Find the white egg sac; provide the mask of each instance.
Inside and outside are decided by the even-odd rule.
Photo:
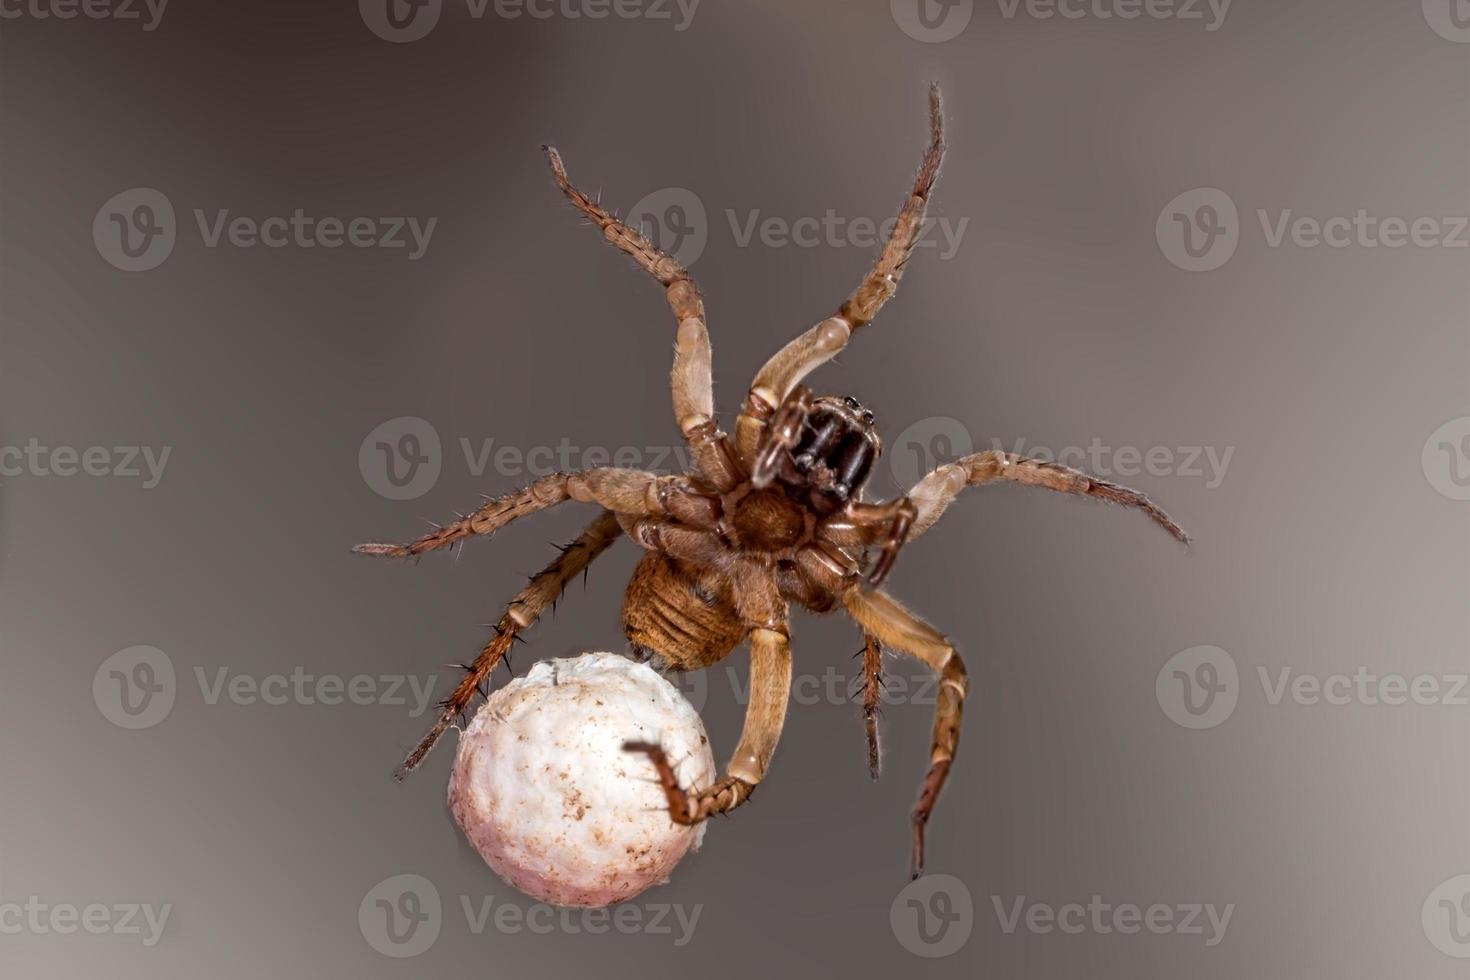
[[[666,881],[676,864],[702,839],[704,827],[676,825],[668,815],[667,801],[648,756],[623,750],[626,741],[652,741],[663,746],[685,789],[710,785],[717,773],[702,719],[676,688],[651,668],[612,653],[588,653],[576,658],[543,661],[490,696],[461,736],[447,795],[452,812],[473,847],[508,884],[539,900],[562,906],[601,907],[636,896],[651,886]]]

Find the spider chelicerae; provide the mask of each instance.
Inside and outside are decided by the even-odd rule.
[[[558,151],[545,146],[554,178],[569,201],[662,286],[678,324],[671,386],[675,417],[690,450],[693,471],[673,477],[614,466],[546,476],[408,544],[360,544],[359,554],[410,558],[492,533],[515,520],[570,500],[599,505],[600,514],[509,602],[491,637],[448,699],[434,726],[397,770],[399,779],[419,765],[446,729],[462,716],[512,645],[593,561],[624,534],[645,550],[625,593],[621,619],[635,657],[676,671],[715,665],[744,640],[750,649],[750,695],[742,735],[723,775],[706,788],[684,789],[659,745],[632,741],[625,748],[648,755],[667,797],[671,819],[690,825],[743,804],[764,777],[782,730],[793,673],[788,614],[792,604],[816,613],[844,610],[863,632],[863,697],[870,769],[878,771],[877,712],[881,653],[885,648],[919,659],[939,678],[930,762],[913,815],[911,869],[916,877],[923,868],[925,827],[953,763],[968,684],[965,666],[948,638],[879,588],[902,546],[933,526],[956,496],[967,487],[1004,481],[1101,499],[1139,509],[1186,545],[1187,534],[1145,495],[1060,465],[997,450],[975,453],[934,469],[903,496],[887,502],[864,502],[862,491],[881,446],[873,415],[851,397],[817,397],[799,382],[811,371],[836,356],[893,296],[919,235],[944,152],[940,92],[930,89],[930,139],[918,176],[872,269],[835,313],[785,345],[759,370],[740,409],[732,438],[717,426],[712,391],[712,353],[700,290],[683,266],[571,184]]]

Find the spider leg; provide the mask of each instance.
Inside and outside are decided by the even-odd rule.
[[[1080,471],[1046,461],[1029,458],[997,450],[990,450],[967,456],[938,468],[923,478],[907,495],[917,509],[909,535],[910,539],[916,538],[935,523],[958,494],[965,488],[997,481],[1006,481],[1104,500],[1140,510],[1180,542],[1189,545],[1191,538],[1173,519],[1145,495],[1135,490],[1091,477]]]
[[[750,629],[750,694],[742,735],[726,767],[726,773],[707,788],[690,792],[680,786],[660,746],[645,742],[625,742],[624,749],[648,755],[666,792],[671,819],[682,825],[695,824],[715,814],[731,811],[747,800],[766,773],[784,724],[792,678],[792,659],[785,610],[769,570],[754,562],[740,562],[734,570],[736,605]]]
[[[672,379],[673,404],[677,423],[689,444],[696,469],[713,486],[722,493],[734,488],[744,477],[732,455],[725,434],[719,430],[714,410],[712,386],[712,353],[702,297],[692,276],[672,257],[658,249],[638,230],[629,226],[569,182],[564,163],[555,147],[544,146],[556,182],[569,201],[600,228],[608,242],[620,249],[661,284],[678,323]]]
[[[872,321],[897,289],[907,262],[922,233],[926,211],[945,151],[941,96],[937,82],[929,89],[930,141],[914,184],[879,257],[869,273],[839,309],[838,315],[848,320],[855,330]]]
[[[831,538],[819,537],[817,541],[805,545],[788,568],[777,570],[782,596],[818,614],[832,611],[840,595],[860,582],[860,566],[847,554]],[[876,781],[881,773],[880,735],[878,721],[880,715],[882,646],[877,637],[865,631],[863,648],[855,655],[862,657],[861,692],[870,777]]]
[[[353,549],[356,553],[378,557],[416,557],[427,552],[458,543],[472,536],[491,534],[515,520],[567,501],[594,502],[619,513],[663,513],[665,509],[676,508],[694,518],[715,506],[714,502],[693,493],[676,478],[662,478],[644,471],[607,467],[569,474],[556,473],[540,479],[526,487],[501,497],[490,499],[476,511],[407,544],[362,543]]]
[[[869,636],[886,646],[908,654],[924,662],[940,676],[929,768],[912,816],[913,842],[911,873],[916,879],[923,870],[925,828],[950,769],[958,745],[964,700],[968,687],[966,670],[959,656],[945,637],[882,591],[854,586],[844,593],[842,601],[849,614]]]
[[[944,153],[942,111],[939,87],[930,86],[930,142],[919,173],[883,249],[871,270],[835,314],[788,343],[762,367],[752,384],[736,424],[735,437],[736,452],[747,469],[753,465],[769,421],[795,384],[813,369],[829,360],[846,347],[852,332],[871,321],[895,293],[908,260],[923,231],[926,210]]]
[[[789,641],[785,633],[760,627],[750,633],[751,667],[751,694],[741,738],[726,768],[726,773],[703,790],[687,791],[680,785],[661,747],[649,742],[629,742],[624,744],[625,751],[646,753],[654,766],[666,794],[671,820],[682,825],[696,824],[713,815],[733,810],[749,798],[766,773],[784,723],[792,672]]]
[[[870,633],[864,633],[865,646],[861,652],[863,659],[863,710],[868,752],[868,762],[871,778],[876,781],[880,775],[881,759],[878,720],[882,681],[881,676],[881,659],[882,649],[879,639]]]
[[[560,597],[567,584],[580,574],[622,534],[616,515],[605,510],[590,523],[573,543],[560,551],[559,556],[528,582],[507,605],[505,613],[493,628],[494,634],[451,694],[442,704],[441,714],[430,730],[395,772],[395,778],[401,780],[421,763],[446,729],[467,710],[476,694],[522,632],[534,625],[543,611]]]

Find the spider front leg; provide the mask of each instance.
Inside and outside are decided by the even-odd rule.
[[[556,473],[540,479],[525,488],[488,501],[478,509],[408,544],[365,543],[354,547],[356,553],[377,557],[416,557],[430,551],[459,543],[472,536],[491,534],[515,520],[570,500],[597,503],[617,513],[643,515],[670,512],[688,521],[714,520],[718,503],[693,491],[680,477],[662,477],[640,470],[606,467],[574,473]]]
[[[930,88],[930,141],[915,181],[879,257],[861,283],[841,305],[838,312],[788,343],[762,367],[751,386],[735,427],[735,451],[746,468],[753,466],[768,424],[793,387],[810,371],[833,358],[846,347],[853,332],[872,321],[896,292],[907,262],[922,234],[927,207],[944,154],[942,107],[938,85]]]
[[[997,481],[1004,481],[1102,500],[1140,510],[1177,540],[1186,545],[1191,543],[1190,536],[1161,508],[1141,492],[1092,477],[1085,473],[1059,464],[995,450],[990,450],[964,457],[952,463],[941,466],[924,477],[907,495],[918,508],[908,537],[916,538],[934,524],[963,489]]]
[[[672,395],[676,420],[690,447],[695,467],[710,484],[723,493],[734,488],[745,476],[734,458],[725,434],[719,430],[714,410],[712,386],[712,354],[703,301],[694,279],[682,265],[652,244],[640,231],[627,225],[570,182],[560,154],[554,147],[544,146],[555,181],[568,200],[601,229],[607,241],[624,252],[660,284],[677,321],[675,359],[672,374]]]
[[[847,319],[856,329],[872,321],[884,305],[896,293],[906,265],[923,231],[927,206],[939,173],[945,151],[941,94],[937,83],[931,85],[929,93],[930,142],[909,196],[898,215],[893,229],[879,257],[868,275],[840,308],[839,315]]]
[[[950,770],[958,746],[964,701],[969,687],[964,663],[944,636],[882,591],[853,586],[843,594],[843,603],[849,614],[865,632],[883,644],[921,660],[938,674],[939,684],[929,767],[912,817],[913,835],[911,874],[915,879],[922,873],[924,862],[925,829]]]

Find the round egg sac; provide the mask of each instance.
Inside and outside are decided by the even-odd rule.
[[[656,742],[664,748],[684,787],[701,787],[713,782],[717,770],[701,718],[675,687],[649,667],[612,653],[588,653],[575,658],[543,661],[490,696],[461,736],[449,786],[449,808],[472,846],[508,884],[541,901],[563,906],[602,907],[631,898],[665,880],[685,854],[702,840],[704,825],[680,826],[669,817],[666,800],[647,755],[623,750],[625,741]]]

